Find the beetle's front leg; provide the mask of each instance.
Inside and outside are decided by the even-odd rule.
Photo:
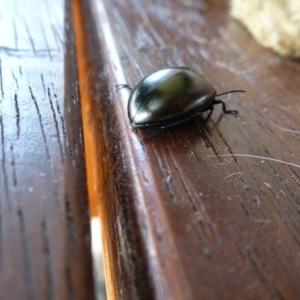
[[[227,114],[232,114],[237,115],[238,113],[238,111],[236,110],[227,110],[226,107],[225,103],[221,100],[219,100],[215,99],[213,103],[213,105],[218,104],[222,104],[222,115]]]

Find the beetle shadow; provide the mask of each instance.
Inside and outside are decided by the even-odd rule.
[[[178,124],[171,127],[163,128],[158,127],[150,128],[137,129],[133,129],[140,138],[140,140],[145,146],[149,145],[157,147],[171,147],[177,152],[182,153],[187,151],[191,148],[193,148],[200,144],[208,148],[213,148],[212,144],[210,140],[212,136],[217,129],[223,118],[225,114],[221,113],[218,117],[214,122],[208,121],[206,125],[202,129],[206,116],[201,114],[190,120],[183,123]],[[235,119],[239,117],[238,113],[235,117]]]
[[[183,123],[175,125],[171,127],[163,128],[158,127],[138,129],[133,129],[139,137],[141,142],[146,146],[149,145],[153,146],[164,147],[168,146],[173,148],[180,152],[184,151],[185,153],[190,147],[194,148],[196,144],[202,143],[207,147],[212,147],[208,136],[211,136],[210,131],[214,130],[211,126],[210,121],[202,130],[202,126],[206,116],[198,116],[193,119]],[[186,147],[188,143],[189,147]]]

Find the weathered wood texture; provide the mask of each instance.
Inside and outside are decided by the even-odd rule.
[[[94,299],[90,246],[90,237],[82,127],[78,86],[75,45],[70,3],[58,0],[53,1],[23,0],[21,1],[2,1],[0,11],[0,193],[0,298],[8,300],[17,299]]]
[[[85,24],[85,45],[91,68],[87,85],[92,94],[89,120],[94,120],[95,146],[100,153],[95,168],[100,179],[96,184],[102,196],[101,208],[105,241],[108,286],[111,299],[300,299],[300,191],[299,124],[300,62],[282,58],[256,44],[241,25],[229,17],[226,1],[189,1],[91,0],[82,2],[82,11]],[[203,116],[176,127],[157,131],[154,136],[152,130],[132,130],[128,123],[126,108],[129,92],[125,90],[116,91],[114,85],[125,81],[133,85],[150,72],[166,66],[188,66],[206,74],[219,93],[232,89],[245,89],[248,93],[225,96],[229,108],[239,110],[239,117],[227,115],[220,119],[220,108],[216,109],[205,131],[200,132]]]

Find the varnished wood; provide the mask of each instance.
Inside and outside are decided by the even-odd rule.
[[[280,57],[256,44],[242,26],[230,18],[226,2],[214,1],[91,1],[81,3],[85,26],[86,55],[92,63],[89,87],[93,92],[89,120],[94,120],[95,143],[101,153],[95,168],[98,172],[98,188],[102,195],[101,205],[106,254],[107,280],[111,299],[298,299],[300,294],[299,275],[300,266],[299,205],[300,198],[299,187],[300,168],[299,143],[299,62]],[[246,89],[246,95],[233,94],[225,98],[229,109],[237,109],[240,116],[219,116],[220,110],[216,109],[205,131],[199,132],[205,115],[175,128],[160,130],[133,130],[129,125],[126,106],[129,94],[126,90],[116,91],[113,85],[128,83],[133,85],[150,72],[166,66],[188,66],[204,73],[220,93],[232,89]]]
[[[69,1],[41,1],[23,0],[18,2],[5,1],[1,4],[0,27],[0,181],[0,298],[8,300],[17,299],[94,299],[94,294],[90,245],[90,237],[82,127],[72,15]]]

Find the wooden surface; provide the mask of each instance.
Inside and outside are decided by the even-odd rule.
[[[42,2],[23,0],[17,3],[7,1],[1,7],[0,20],[0,177],[0,299],[94,299],[83,141],[77,71],[82,98],[89,192],[92,216],[101,216],[103,232],[105,263],[109,299],[299,299],[300,241],[299,231],[300,195],[299,118],[300,62],[281,58],[256,44],[242,26],[229,17],[227,3],[218,1],[171,1],[105,0],[73,1],[73,6],[67,1]],[[220,93],[232,89],[245,89],[247,94],[225,96],[228,108],[239,109],[239,117],[227,115],[220,119],[220,108],[216,109],[205,131],[199,131],[205,115],[180,126],[163,130],[134,130],[129,127],[126,107],[129,94],[127,90],[115,91],[115,84],[128,82],[133,85],[150,72],[166,66],[189,66],[205,74]],[[74,15],[77,49],[73,29]],[[79,63],[77,70],[76,53]]]
[[[0,24],[0,204],[0,298],[8,300],[25,299],[93,299],[94,295],[90,245],[90,240],[84,153],[74,36],[70,3],[58,0],[49,2],[43,1],[23,0],[18,2],[12,1],[1,2]]]
[[[299,299],[300,293],[299,277],[300,273],[300,192],[299,122],[300,62],[282,58],[256,44],[241,25],[229,17],[226,1],[185,1],[91,0],[82,2],[78,9],[84,30],[81,40],[87,92],[85,117],[92,136],[89,156],[94,165],[87,166],[93,171],[91,183],[100,201],[95,203],[102,217],[106,272],[110,299]],[[129,94],[127,90],[116,91],[113,85],[123,83],[135,84],[148,73],[167,66],[187,66],[205,74],[220,93],[232,89],[245,89],[247,93],[224,96],[229,109],[238,109],[239,117],[227,115],[220,119],[220,108],[216,109],[205,131],[199,131],[205,115],[176,127],[163,130],[134,130],[129,126],[126,107]]]

